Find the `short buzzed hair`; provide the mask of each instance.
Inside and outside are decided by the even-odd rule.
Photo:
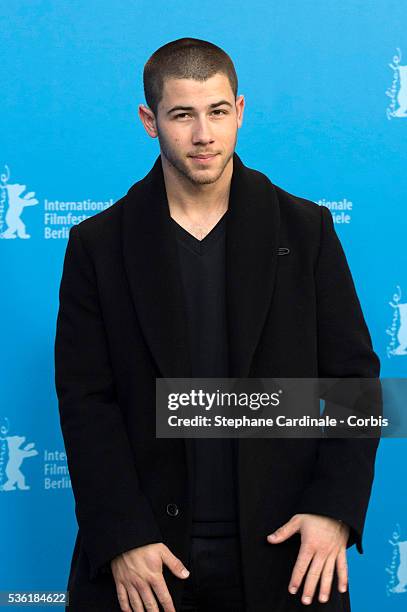
[[[165,78],[191,79],[204,81],[218,73],[222,73],[226,75],[230,83],[235,99],[237,95],[238,81],[233,62],[227,53],[216,45],[207,41],[194,38],[180,38],[164,45],[154,52],[145,64],[143,74],[144,94],[148,106],[157,117],[158,105],[162,98]]]

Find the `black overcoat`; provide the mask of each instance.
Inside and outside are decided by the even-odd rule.
[[[109,208],[71,228],[64,261],[55,342],[55,378],[61,425],[75,500],[75,512],[79,528],[73,553],[68,585],[72,610],[120,611],[109,560],[122,552],[147,543],[163,542],[188,566],[191,513],[191,473],[187,440],[155,438],[155,377],[190,377],[190,365],[185,306],[182,299],[182,286],[160,155],[149,173]],[[246,166],[234,152],[226,244],[227,309],[230,341],[231,377],[378,377],[380,368],[341,243],[335,231],[329,209],[289,193],[271,182],[267,175]],[[302,585],[296,597],[288,593],[288,584],[300,545],[299,533],[279,545],[267,543],[266,536],[298,513],[316,513],[344,520],[351,528],[351,540],[362,554],[362,535],[373,478],[378,439],[238,439],[239,522],[247,612],[283,612],[306,608],[300,601]],[[349,611],[349,594],[339,595],[335,581],[329,603],[307,606],[309,610]],[[184,583],[164,566],[164,575],[177,610],[180,604]]]

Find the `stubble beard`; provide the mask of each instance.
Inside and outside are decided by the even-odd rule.
[[[229,161],[233,156],[236,143],[236,138],[235,140],[235,144],[231,152],[217,171],[209,169],[205,169],[193,171],[187,163],[177,156],[173,149],[167,146],[165,139],[158,132],[158,137],[161,151],[168,162],[170,164],[181,174],[192,183],[196,185],[212,184],[216,182],[222,174]]]

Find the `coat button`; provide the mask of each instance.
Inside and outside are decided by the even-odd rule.
[[[177,516],[179,512],[179,510],[178,506],[174,503],[169,503],[168,505],[167,503],[166,510],[167,514],[171,516]]]

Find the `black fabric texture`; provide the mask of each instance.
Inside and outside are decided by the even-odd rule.
[[[227,210],[220,220],[202,240],[196,238],[173,219],[173,226],[177,241],[184,289],[192,363],[192,377],[228,377],[228,341],[225,296],[225,249]],[[195,438],[193,442],[194,454],[194,480],[193,535],[202,537],[232,535],[237,533],[236,460],[236,450],[235,439]]]

